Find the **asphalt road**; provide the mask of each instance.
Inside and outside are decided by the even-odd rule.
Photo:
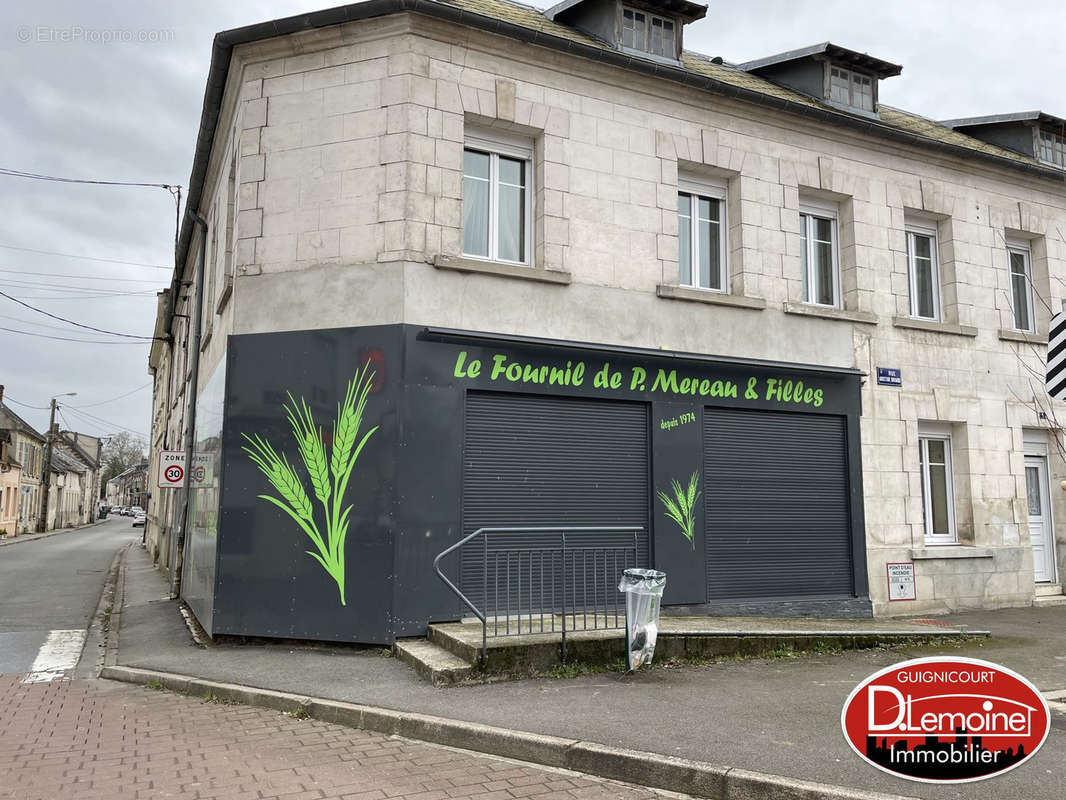
[[[112,517],[101,524],[36,540],[0,546],[0,674],[27,674],[44,652],[42,663],[48,668],[77,659],[101,594],[108,569],[118,548],[141,537],[141,528],[132,528],[130,517]]]

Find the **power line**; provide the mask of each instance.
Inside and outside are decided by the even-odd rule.
[[[0,269],[0,273],[31,275],[46,277],[71,278],[81,280],[130,282],[137,282],[158,284],[161,282],[157,279],[140,279],[121,277],[102,276],[92,275],[84,275],[69,273],[54,273],[29,270]]]
[[[75,322],[65,318],[55,315],[26,303],[5,293],[0,290],[0,295],[21,305],[51,318],[82,328],[105,334],[140,340],[155,340],[163,337],[144,336],[121,333],[105,330]]]
[[[48,251],[2,244],[0,244],[0,248],[46,255],[50,255],[83,260],[153,268],[173,271],[173,266],[162,265],[140,262],[135,262],[113,259],[98,257],[93,257],[53,251]]]
[[[122,399],[153,385],[151,381],[126,393],[110,399],[96,403],[82,406],[67,406],[76,409],[81,409],[94,407],[116,401]]]
[[[76,410],[72,407],[68,405],[67,410],[79,417],[88,419],[102,425],[127,431],[142,437],[147,438],[143,433],[121,425],[103,419],[84,411]]]
[[[35,281],[28,281],[20,279],[7,279],[5,282],[13,286],[17,286],[21,288],[46,289],[67,289],[85,292],[94,293],[131,294],[154,294],[154,291],[145,289],[128,291],[110,288],[80,286],[74,285]]]
[[[102,180],[82,179],[52,176],[0,167],[0,175],[54,182],[82,184],[158,188],[163,188],[169,190],[173,187],[181,189],[180,185],[172,184],[114,181]]]
[[[28,324],[37,327],[69,333],[70,332],[69,327],[62,326],[28,320],[19,317],[7,315],[0,315],[0,319],[4,319],[23,324]]]
[[[143,342],[135,341],[93,340],[64,337],[47,334],[25,331],[4,327],[0,327],[0,331],[55,340],[71,342],[101,344],[144,344]]]
[[[155,293],[140,294],[102,293],[98,294],[64,295],[62,296],[42,295],[25,295],[19,296],[15,299],[22,300],[66,300],[103,299],[146,299],[150,297],[154,297]]]
[[[5,402],[11,402],[24,407],[37,410],[49,410],[48,406],[41,407],[28,404],[18,401],[5,394],[3,398]]]

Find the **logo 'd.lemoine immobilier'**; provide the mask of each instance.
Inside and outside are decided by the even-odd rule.
[[[881,770],[912,780],[937,783],[953,783],[982,780],[1013,769],[1032,757],[1046,739],[1051,725],[1048,705],[1035,687],[1021,675],[991,662],[962,658],[927,658],[907,661],[879,671],[861,683],[848,697],[840,718],[846,740],[861,757]]]

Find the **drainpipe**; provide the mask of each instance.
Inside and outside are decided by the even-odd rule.
[[[185,456],[185,471],[183,493],[184,497],[180,532],[177,540],[175,564],[173,565],[171,593],[173,597],[180,597],[186,537],[189,522],[190,500],[190,487],[195,439],[196,417],[196,406],[201,338],[201,324],[204,289],[205,258],[208,227],[206,220],[194,211],[188,211],[190,216],[201,232],[201,240],[194,277],[195,297],[195,312],[190,314],[191,330],[189,345],[191,350],[190,371],[190,381],[186,391],[187,397]]]

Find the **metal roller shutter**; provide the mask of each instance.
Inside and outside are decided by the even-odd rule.
[[[647,408],[644,404],[517,394],[471,392],[467,395],[464,444],[462,508],[464,535],[483,527],[548,526],[641,526],[645,532],[637,541],[639,566],[649,564],[649,428]],[[461,586],[476,603],[482,594],[482,552],[480,547],[463,548]],[[489,548],[539,548],[557,545],[559,538],[540,534],[496,534],[490,539]],[[567,536],[567,547],[612,547],[632,544],[633,534],[586,534]],[[597,578],[601,595],[612,581],[617,586],[617,576]]]
[[[846,433],[844,417],[707,408],[704,417],[704,459],[708,594],[709,600],[776,599],[851,596],[853,585]]]

